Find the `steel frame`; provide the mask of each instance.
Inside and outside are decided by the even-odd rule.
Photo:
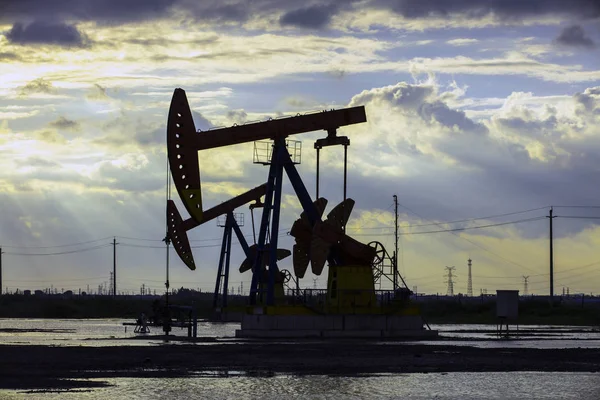
[[[276,138],[273,144],[273,158],[269,170],[263,212],[260,226],[256,257],[254,261],[250,293],[250,305],[256,305],[258,301],[257,296],[264,294],[264,289],[259,290],[261,273],[260,262],[265,251],[269,251],[269,269],[268,282],[266,290],[266,305],[275,305],[274,296],[275,276],[278,271],[277,260],[277,249],[283,177],[284,169],[312,226],[321,219],[296,168],[289,155],[284,138]],[[270,225],[271,234],[270,243],[266,244],[267,229]]]
[[[219,305],[219,295],[221,295],[221,307],[223,308],[227,307],[228,293],[228,283],[230,266],[231,252],[231,246],[234,232],[246,256],[249,257],[250,253],[248,244],[236,220],[232,211],[231,211],[226,214],[226,221],[224,226],[224,230],[219,260],[218,272],[215,287],[213,302],[213,308],[217,308]],[[223,288],[222,293],[221,292],[221,287]]]

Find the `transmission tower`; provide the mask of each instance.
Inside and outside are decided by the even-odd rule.
[[[528,291],[528,282],[529,276],[525,276],[521,277],[523,278],[524,289],[523,292],[524,296],[527,296],[529,294]]]
[[[109,294],[114,294],[114,282],[113,278],[114,276],[112,271],[109,272],[110,277],[109,282]]]
[[[468,262],[468,276],[467,291],[467,295],[468,297],[472,297],[473,296],[472,281],[472,261],[469,257]]]
[[[447,271],[447,273],[445,277],[447,278],[447,296],[454,296],[454,289],[453,291],[454,286],[453,277],[455,277],[455,275],[453,275],[453,271],[457,268],[454,266],[450,267],[446,266],[445,268]]]

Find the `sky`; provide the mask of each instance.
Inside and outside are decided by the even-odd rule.
[[[338,130],[352,140],[348,152],[348,196],[356,200],[347,233],[363,243],[379,240],[391,254],[394,249],[394,195],[398,195],[399,231],[399,268],[409,287],[421,293],[446,293],[445,266],[455,266],[454,292],[467,293],[467,259],[473,259],[473,290],[524,289],[522,276],[529,276],[528,292],[541,295],[549,292],[549,209],[553,205],[555,293],[597,293],[600,282],[600,186],[600,3],[596,0],[320,0],[301,2],[286,0],[51,0],[0,0],[0,244],[2,248],[3,290],[54,288],[93,291],[108,280],[113,264],[113,240],[116,236],[117,291],[138,293],[142,284],[158,293],[164,292],[166,253],[164,246],[167,181],[166,127],[169,104],[175,87],[185,89],[199,130],[321,110],[364,105],[368,122]],[[253,143],[199,152],[205,209],[267,181],[267,167],[253,163]],[[213,221],[188,232],[198,269],[191,271],[170,251],[170,286],[213,291],[223,230]],[[321,151],[321,195],[329,200],[327,211],[342,200],[343,150],[334,146]],[[311,195],[315,197],[315,140],[326,135],[325,131],[293,136],[302,143],[302,162],[297,167]],[[302,210],[289,183],[285,181],[279,246],[291,249],[294,242],[287,232]],[[234,291],[249,289],[250,275],[237,272],[244,256],[234,241],[229,282]],[[317,277],[308,272],[300,286],[325,288],[327,272]],[[251,211],[243,206],[245,236],[253,244]],[[292,270],[291,258],[281,261],[280,268]],[[171,188],[184,218],[189,217]]]

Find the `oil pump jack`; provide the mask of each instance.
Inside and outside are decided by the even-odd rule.
[[[215,304],[220,279],[225,279],[224,291],[227,287],[232,233],[236,234],[246,258],[241,264],[240,272],[251,271],[252,275],[247,318],[242,320],[242,331],[251,332],[268,331],[275,322],[264,323],[254,317],[265,314],[274,317],[294,317],[303,316],[316,318],[362,314],[384,316],[393,314],[410,318],[418,315],[418,310],[408,305],[409,289],[394,287],[391,299],[385,305],[374,289],[374,265],[379,257],[377,249],[354,239],[346,234],[345,227],[355,202],[346,196],[346,151],[350,139],[336,135],[340,127],[366,122],[366,112],[362,106],[294,116],[206,131],[196,131],[184,89],[175,89],[168,116],[167,133],[168,159],[175,186],[190,218],[183,220],[173,201],[168,201],[168,236],[181,260],[191,269],[196,269],[187,235],[188,231],[221,215],[226,215],[226,220],[215,292]],[[265,183],[207,210],[203,209],[198,155],[200,151],[266,139],[272,140],[268,177]],[[325,197],[312,200],[290,156],[286,143],[288,136],[321,130],[327,131],[327,137],[316,142],[315,149],[338,144],[344,145],[344,200],[322,219],[327,203]],[[279,269],[278,262],[293,253],[294,274],[297,280],[304,277],[310,262],[312,271],[316,276],[322,273],[326,262],[329,266],[326,299],[316,307],[300,303],[289,304],[284,294],[283,285],[289,274]],[[303,209],[299,219],[294,222],[290,234],[296,239],[292,251],[278,248],[278,239],[284,171],[287,176]],[[257,244],[248,246],[232,214],[235,209],[253,201],[258,204],[263,195],[264,200]],[[314,324],[314,320],[303,320],[301,330]],[[423,324],[412,322],[408,324],[415,330],[421,330]]]

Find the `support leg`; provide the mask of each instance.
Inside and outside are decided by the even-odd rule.
[[[277,261],[277,253],[278,237],[280,213],[280,207],[282,191],[283,171],[283,167],[277,167],[276,172],[273,205],[273,212],[271,224],[271,236],[269,246],[270,251],[269,268],[269,281],[267,293],[267,305],[275,305],[274,292],[276,272],[278,272]],[[279,144],[278,142],[276,146],[277,154],[277,164],[281,164],[281,158],[280,154],[287,151],[285,144],[282,138]]]
[[[265,201],[262,214],[257,249],[252,271],[253,272],[250,291],[250,304],[253,305],[257,304],[257,300],[258,288],[262,271],[262,259],[265,246],[266,234],[267,229],[270,219],[271,210],[272,210],[274,186],[275,185],[276,169],[279,167],[276,162],[272,162],[269,171],[269,175],[267,183],[267,188],[265,196]],[[273,149],[275,155],[276,148]]]
[[[218,300],[221,284],[221,280],[223,273],[224,262],[226,249],[227,239],[227,229],[224,229],[222,242],[220,255],[219,262],[217,278],[215,286],[213,301],[213,309],[217,309],[216,308],[218,304]]]
[[[232,227],[234,219],[233,213],[229,212],[227,216],[227,220],[225,229],[227,238],[227,244],[224,275],[223,302],[223,308],[227,307],[228,293],[228,281],[230,262],[231,247],[232,237]]]

